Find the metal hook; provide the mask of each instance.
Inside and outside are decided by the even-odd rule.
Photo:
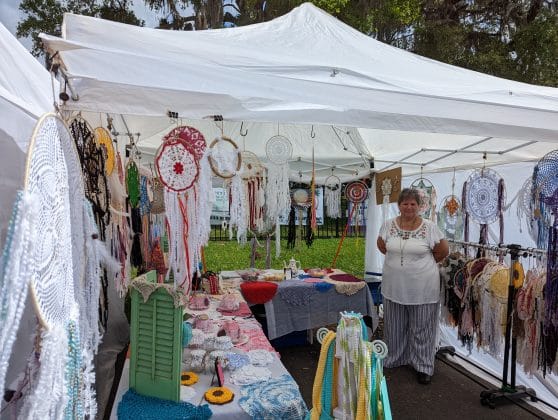
[[[244,122],[242,120],[240,130],[240,134],[243,138],[244,137],[247,135],[248,131],[246,128],[243,133],[243,126]]]
[[[316,136],[315,134],[313,124],[311,127],[311,133],[310,135],[313,140]]]

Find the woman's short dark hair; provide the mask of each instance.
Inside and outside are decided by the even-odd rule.
[[[411,199],[415,200],[420,207],[421,203],[421,196],[418,190],[417,189],[409,188],[405,188],[401,190],[401,191],[398,198],[398,205],[402,203],[404,201]]]

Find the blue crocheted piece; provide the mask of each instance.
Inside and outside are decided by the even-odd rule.
[[[240,353],[229,352],[225,356],[227,360],[227,367],[231,370],[235,370],[240,368],[251,363],[249,358],[248,355]]]
[[[303,306],[308,305],[312,297],[315,293],[315,290],[312,284],[306,283],[299,280],[290,280],[279,283],[277,293],[281,299],[292,306]]]
[[[300,393],[298,386],[294,380],[290,375],[285,374],[277,378],[273,378],[267,381],[241,387],[241,397],[239,400],[239,404],[246,413],[254,420],[299,420],[305,417],[308,411],[305,403]]]
[[[140,395],[130,389],[124,395],[118,406],[117,415],[119,420],[153,420],[157,419],[178,420],[205,420],[210,418],[213,413],[207,404],[196,406],[190,403],[184,402],[176,402]]]
[[[143,176],[141,176],[140,187],[140,213],[142,216],[148,214],[151,210],[151,203],[149,199],[147,188],[147,177]]]
[[[329,291],[333,286],[333,284],[332,283],[324,282],[320,282],[318,283],[314,283],[314,288],[318,291],[323,293]]]

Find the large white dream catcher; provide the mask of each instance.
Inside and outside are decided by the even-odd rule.
[[[339,218],[341,215],[341,194],[342,184],[339,178],[335,175],[331,175],[326,178],[324,183],[325,195],[326,213],[327,217],[332,218]]]
[[[290,208],[291,204],[291,200],[289,188],[289,162],[292,157],[292,153],[293,149],[290,140],[284,136],[277,134],[266,141],[266,156],[269,161],[267,165],[268,173],[266,189],[266,214],[267,218],[275,223],[276,229],[276,257],[280,256],[280,232],[279,217],[285,214]]]
[[[229,219],[229,236],[232,240],[232,233],[234,228],[236,228],[236,238],[241,243],[246,243],[248,225],[246,211],[246,199],[240,174],[242,166],[242,158],[241,151],[233,140],[222,135],[222,136],[214,139],[210,145],[210,152],[208,156],[210,167],[215,175],[224,180],[225,187],[228,189],[230,198]]]
[[[93,388],[94,382],[92,359],[99,341],[98,323],[90,324],[88,316],[98,322],[99,274],[97,252],[97,237],[87,237],[94,224],[91,211],[87,208],[77,153],[69,132],[61,119],[53,114],[46,114],[37,124],[29,147],[24,190],[17,201],[2,260],[2,303],[7,293],[16,291],[19,304],[24,304],[28,284],[39,323],[35,350],[30,357],[25,377],[21,382],[19,391],[23,393],[23,403],[18,417],[30,419],[96,417],[96,405]],[[1,336],[3,367],[5,356],[9,358],[11,351],[9,343],[15,336],[23,307],[16,309],[14,324],[3,324]],[[97,278],[88,276],[95,271]],[[97,271],[88,268],[96,265]]]
[[[202,134],[193,127],[181,126],[174,129],[163,138],[163,142],[156,154],[155,161],[155,167],[160,181],[164,186],[164,198],[169,236],[169,255],[167,277],[167,282],[172,274],[175,287],[183,288],[187,293],[190,289],[192,274],[198,270],[201,259],[201,247],[206,244],[209,238],[209,220],[213,199],[211,184],[211,178],[204,138]]]
[[[462,204],[465,210],[464,231],[465,241],[469,241],[468,234],[469,217],[481,225],[479,243],[488,243],[488,225],[498,220],[500,221],[499,238],[499,243],[503,243],[503,213],[505,202],[505,189],[503,180],[498,173],[491,169],[487,168],[482,168],[474,171],[468,178],[463,187],[463,197]]]

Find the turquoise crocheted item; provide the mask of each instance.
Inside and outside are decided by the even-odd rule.
[[[326,292],[330,290],[333,286],[333,284],[332,283],[324,282],[314,283],[314,288],[320,292]]]
[[[186,420],[205,420],[210,418],[213,413],[207,404],[198,406],[185,402],[177,402],[139,395],[134,390],[127,390],[118,406],[117,415],[119,420],[144,420],[163,419]]]
[[[333,370],[335,350],[336,345],[334,339],[329,346],[327,356],[323,379],[322,391],[321,400],[322,409],[320,417],[320,420],[333,420],[333,417],[331,416],[332,410],[333,375]]]
[[[189,322],[185,321],[183,321],[182,326],[182,335],[183,333],[182,340],[182,346],[183,348],[187,347],[192,337],[192,326]]]

